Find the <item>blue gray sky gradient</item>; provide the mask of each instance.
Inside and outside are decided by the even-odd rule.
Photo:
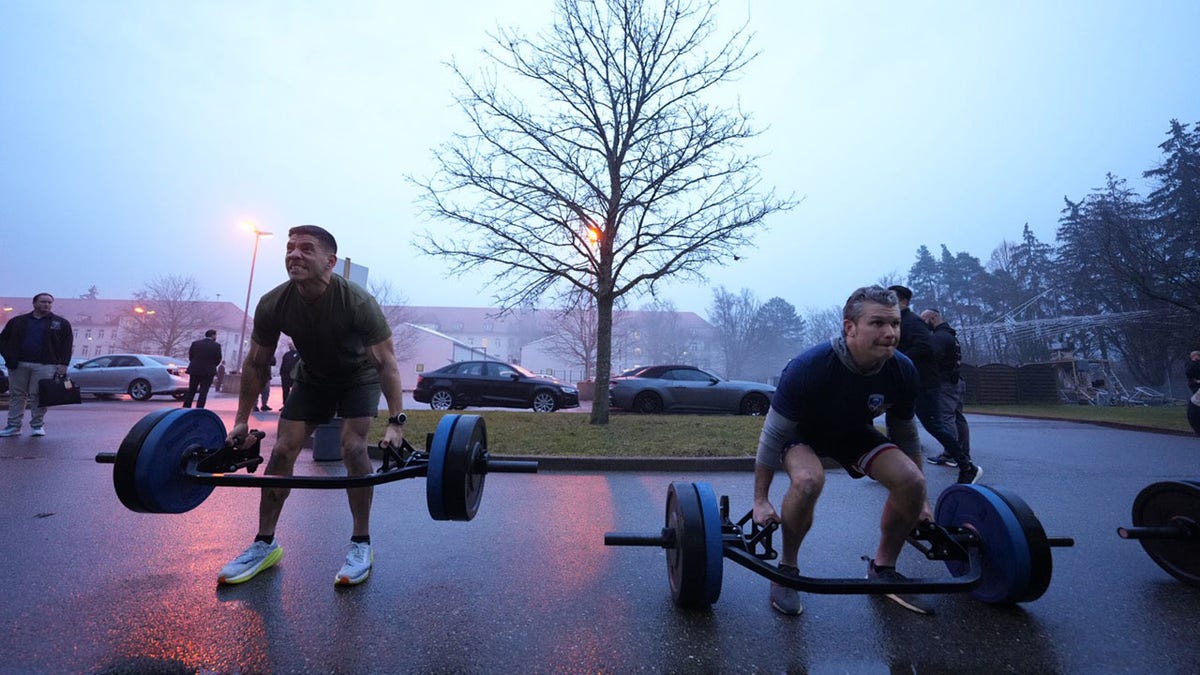
[[[466,0],[438,3],[376,2],[3,0],[0,14],[0,295],[31,295],[44,289],[70,298],[96,285],[104,298],[128,297],[153,276],[194,276],[209,299],[244,301],[254,238],[238,226],[247,217],[281,236],[295,224],[318,223],[335,233],[345,254],[422,305],[489,306],[488,277],[446,278],[443,261],[422,256],[412,245],[416,231],[451,225],[423,221],[405,175],[430,173],[432,149],[462,125],[451,100],[455,81],[443,63],[453,57],[470,69],[490,30],[501,24],[535,32],[549,24],[553,0]],[[1063,197],[1081,198],[1111,171],[1141,188],[1141,172],[1157,164],[1169,120],[1200,121],[1200,51],[1195,46],[1200,4],[1192,1],[832,2],[725,0],[719,20],[726,28],[748,19],[760,57],[714,101],[741,104],[765,130],[751,149],[762,154],[764,184],[805,199],[795,210],[774,217],[742,260],[709,270],[710,284],[753,289],[761,301],[778,295],[801,309],[839,304],[857,285],[907,272],[919,244],[967,251],[985,261],[1001,239],[1017,240],[1026,221],[1043,241],[1052,242]],[[254,298],[283,280],[283,236],[261,241]],[[661,294],[680,309],[706,314],[711,288],[693,283],[667,285]]]

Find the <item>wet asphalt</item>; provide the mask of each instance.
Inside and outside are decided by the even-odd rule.
[[[779,616],[767,606],[767,581],[727,560],[720,599],[709,611],[683,611],[671,603],[662,549],[604,547],[605,531],[659,531],[671,481],[705,481],[730,498],[735,517],[748,510],[753,477],[746,471],[559,471],[489,476],[478,517],[469,522],[434,522],[428,516],[423,478],[376,487],[372,531],[377,556],[372,577],[360,587],[339,590],[331,583],[348,545],[349,516],[344,493],[337,490],[294,490],[277,530],[286,555],[278,567],[239,587],[217,587],[216,570],[247,545],[255,533],[257,489],[219,488],[195,510],[178,516],[131,513],[115,499],[111,466],[94,462],[96,452],[114,452],[126,432],[143,414],[176,403],[156,398],[153,402],[95,401],[49,411],[46,438],[0,438],[0,509],[5,521],[0,570],[8,584],[0,612],[0,672],[437,673],[551,672],[1068,673],[1200,673],[1200,589],[1182,584],[1159,569],[1135,542],[1118,539],[1115,528],[1130,524],[1130,507],[1140,489],[1155,481],[1200,478],[1200,439],[1061,422],[970,416],[976,458],[986,470],[982,483],[1003,486],[1019,494],[1036,512],[1048,534],[1074,537],[1075,547],[1054,549],[1054,578],[1042,599],[1014,607],[991,606],[962,595],[939,596],[936,617],[917,616],[876,597],[804,594],[805,613],[796,619]],[[882,487],[831,471],[800,561],[806,575],[858,577],[865,571],[860,556],[874,550]],[[944,568],[909,549],[901,556],[900,571],[919,576],[944,575]],[[297,467],[301,473],[337,474],[341,469],[304,454]],[[931,466],[927,475],[934,496],[951,483],[956,472]],[[212,406],[230,425],[233,399],[219,396]],[[259,417],[268,430],[274,414]]]

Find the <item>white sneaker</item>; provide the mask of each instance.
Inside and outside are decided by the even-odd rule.
[[[366,543],[353,542],[346,558],[346,562],[335,576],[335,585],[358,585],[367,579],[370,573],[373,562],[373,549],[371,545]]]
[[[4,429],[0,431],[0,437],[14,437],[20,435],[20,427],[9,426]]]
[[[256,540],[242,553],[220,570],[218,580],[218,584],[238,584],[249,580],[262,571],[275,565],[283,557],[283,550],[276,540],[269,544]]]
[[[45,436],[46,432],[43,425],[43,427],[32,427],[31,435],[36,437]]]

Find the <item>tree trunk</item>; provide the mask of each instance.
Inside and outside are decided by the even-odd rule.
[[[609,420],[609,403],[608,392],[611,373],[613,311],[614,299],[610,292],[601,292],[597,298],[596,376],[590,423],[596,425],[606,425]]]

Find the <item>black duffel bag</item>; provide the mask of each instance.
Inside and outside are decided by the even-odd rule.
[[[81,403],[81,392],[67,376],[57,374],[53,377],[38,381],[38,405],[44,407]]]

